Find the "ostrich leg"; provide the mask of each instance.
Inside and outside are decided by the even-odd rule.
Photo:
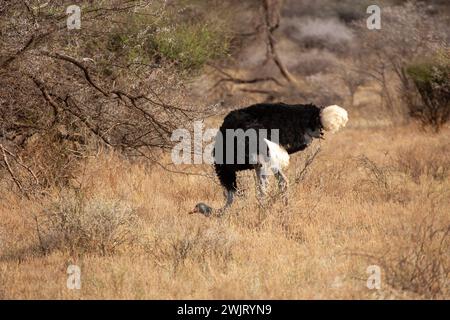
[[[224,209],[226,209],[231,206],[234,200],[234,196],[235,192],[234,190],[225,190],[226,203],[224,207]]]
[[[288,187],[288,180],[284,173],[280,170],[282,169],[275,169],[273,172],[278,182],[278,186],[280,191],[282,195],[284,204],[287,205],[288,203],[288,193],[287,195]]]
[[[235,190],[229,190],[225,189],[224,192],[224,193],[226,200],[225,206],[217,210],[217,215],[221,216],[222,215],[224,214],[229,207],[231,207],[232,204],[234,200]]]
[[[264,201],[264,199],[267,195],[268,183],[269,185],[268,175],[266,169],[262,166],[258,166],[260,167],[255,168],[256,176],[257,191],[257,195],[258,201],[262,204]]]

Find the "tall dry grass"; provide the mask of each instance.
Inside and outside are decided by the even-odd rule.
[[[3,186],[0,204],[0,298],[54,298],[61,299],[112,298],[125,299],[224,298],[329,299],[450,298],[449,276],[450,256],[450,202],[450,153],[447,128],[439,136],[422,132],[413,127],[366,128],[358,126],[327,137],[311,165],[304,170],[304,162],[319,146],[313,145],[305,152],[294,156],[289,172],[290,183],[289,204],[285,206],[272,181],[271,199],[263,208],[256,202],[253,173],[243,173],[239,180],[242,191],[233,208],[221,219],[186,214],[200,200],[219,208],[223,201],[221,188],[208,177],[176,174],[139,163],[131,163],[114,154],[103,154],[87,161],[76,174],[73,183],[82,194],[82,199],[66,190],[54,190],[38,201],[21,199]],[[82,290],[70,290],[66,288],[67,268],[71,263],[81,267]],[[368,265],[378,265],[381,269],[381,290],[371,290],[366,287]],[[189,168],[200,172],[213,170],[206,165]],[[50,235],[53,242],[47,243],[41,235]],[[127,241],[119,241],[125,233]]]

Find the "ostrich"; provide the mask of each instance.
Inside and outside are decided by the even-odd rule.
[[[312,104],[306,105],[290,105],[281,103],[273,104],[256,104],[245,108],[232,111],[226,116],[220,128],[216,139],[213,153],[215,170],[221,184],[224,188],[226,200],[224,207],[218,210],[221,214],[232,205],[237,186],[236,180],[238,171],[254,169],[257,177],[257,193],[260,198],[265,197],[269,174],[273,173],[277,180],[280,191],[285,192],[287,188],[287,179],[283,171],[289,164],[289,155],[307,148],[315,138],[323,139],[323,130],[334,133],[346,125],[348,118],[347,111],[336,105],[325,107],[318,107]],[[214,211],[211,207],[203,203],[198,203],[190,213],[198,212],[208,216]],[[258,141],[251,151],[252,147],[255,141],[251,142],[248,135],[228,135],[227,132],[238,132],[245,133],[252,129],[256,134]],[[272,137],[272,132],[277,132],[278,137]],[[239,147],[244,150],[244,154],[239,154]]]

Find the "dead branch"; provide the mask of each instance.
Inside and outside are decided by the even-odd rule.
[[[275,63],[283,77],[291,84],[298,86],[298,83],[294,76],[290,73],[280,58],[277,49],[276,45],[277,43],[275,38],[274,33],[279,27],[280,22],[281,10],[283,4],[283,0],[263,0],[263,6],[265,22],[267,51],[267,61],[271,60]]]
[[[296,175],[294,182],[297,183],[301,182],[305,177],[308,171],[310,166],[313,162],[316,157],[320,152],[321,151],[321,147],[319,146],[315,151],[306,158],[304,165],[301,171],[297,174]]]
[[[35,39],[35,37],[36,36],[32,35],[21,49],[20,49],[15,53],[6,59],[1,63],[0,68],[5,68],[12,62],[25,52],[25,51],[31,47]]]
[[[13,181],[16,185],[22,194],[24,194],[29,200],[29,196],[22,186],[22,185],[19,180],[14,173],[11,167],[8,159],[6,149],[2,146],[4,145],[0,144],[0,147],[2,150],[3,161],[8,172]]]
[[[52,108],[53,114],[53,119],[51,122],[51,126],[52,126],[56,123],[57,119],[58,111],[59,108],[55,101],[52,99],[47,90],[45,87],[44,83],[38,79],[34,76],[29,76],[41,92],[44,98]]]
[[[248,79],[244,79],[232,76],[231,74],[216,66],[212,64],[208,64],[224,76],[224,78],[222,78],[214,84],[211,90],[215,89],[217,87],[221,84],[225,82],[230,82],[236,84],[253,84],[263,82],[273,82],[279,86],[283,85],[275,78],[271,77],[265,77]]]
[[[109,96],[109,93],[105,90],[99,87],[93,80],[88,70],[84,65],[84,64],[74,58],[71,57],[60,53],[53,53],[46,51],[41,51],[42,54],[52,58],[63,60],[71,63],[76,66],[83,71],[84,75],[85,78],[90,85],[100,92],[105,96]]]

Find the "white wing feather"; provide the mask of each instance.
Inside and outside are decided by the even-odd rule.
[[[264,140],[268,146],[269,152],[270,163],[272,167],[284,168],[288,166],[289,164],[290,157],[286,150],[277,144],[269,140],[265,139]]]

